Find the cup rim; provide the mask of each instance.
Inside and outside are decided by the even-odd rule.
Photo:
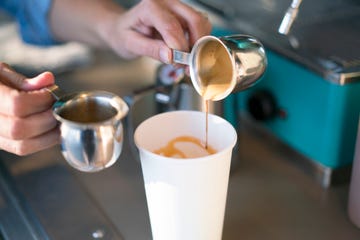
[[[134,137],[134,142],[138,149],[145,152],[150,155],[154,156],[161,161],[165,160],[168,161],[173,161],[174,163],[183,164],[190,164],[190,162],[196,161],[201,162],[210,160],[206,157],[184,158],[178,158],[168,157],[154,153],[151,151],[143,147],[140,147],[139,140],[139,130],[143,125],[146,121],[161,117],[164,115],[171,114],[206,114],[202,112],[194,110],[176,110],[174,111],[166,112],[154,115],[140,123],[136,129],[135,128]],[[219,155],[223,154],[223,152],[231,150],[236,144],[238,138],[237,133],[235,129],[232,124],[223,118],[217,115],[209,113],[209,118],[211,118],[219,120],[227,123],[229,127],[233,130],[233,138],[231,141],[232,143],[228,146],[220,150],[213,154],[207,156],[215,157]]]
[[[124,118],[127,114],[129,110],[128,106],[123,99],[115,94],[105,91],[97,90],[95,91],[84,91],[73,94],[68,94],[64,96],[58,100],[53,104],[53,115],[59,122],[85,129],[91,127],[95,127],[101,125],[109,125]],[[60,114],[61,110],[65,107],[72,103],[77,96],[81,98],[87,98],[95,96],[103,96],[106,98],[112,99],[114,103],[110,103],[112,107],[113,107],[118,111],[115,115],[109,118],[102,121],[92,122],[80,122],[74,121],[64,118]],[[74,96],[69,99],[67,99],[70,95]]]

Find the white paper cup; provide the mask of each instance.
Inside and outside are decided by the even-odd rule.
[[[158,240],[221,240],[226,201],[232,150],[237,140],[237,134],[232,125],[218,116],[209,114],[209,121],[208,134],[209,145],[215,149],[217,153],[203,157],[182,159],[170,158],[155,154],[151,152],[167,145],[168,142],[176,137],[185,135],[195,137],[201,140],[205,138],[205,124],[206,116],[204,112],[188,111],[175,111],[156,115],[146,120],[136,129],[134,139],[139,150],[149,213],[153,239]]]

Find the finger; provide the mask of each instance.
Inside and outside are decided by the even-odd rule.
[[[50,93],[44,89],[26,92],[17,90],[9,87],[5,85],[0,85],[0,99],[1,97],[0,106],[0,114],[8,115],[12,116],[21,117],[25,117],[37,113],[43,112],[49,109],[53,105],[54,100]]]
[[[129,33],[130,38],[129,36],[130,41],[126,44],[128,45],[127,49],[132,49],[132,50],[131,54],[137,56],[143,55],[146,56],[156,59],[162,62],[167,64],[171,63],[172,55],[171,50],[162,40],[149,38],[139,33],[135,32],[130,32],[132,33]]]
[[[139,26],[135,26],[134,29],[135,30],[139,33],[150,38],[154,38],[157,36],[154,36],[156,33],[155,29],[151,27],[143,25],[137,25]]]
[[[2,62],[0,62],[0,81],[4,84],[10,87],[17,89],[21,89],[22,83],[23,81],[26,77],[23,75],[19,73],[18,73],[14,70],[7,64]]]
[[[27,78],[11,69],[6,63],[0,63],[0,95],[1,99],[0,104],[0,113],[12,116],[24,117],[35,113],[42,112],[49,108],[53,102],[53,98],[48,92],[43,90],[33,91],[30,90],[41,89],[47,86],[54,84],[54,76],[49,72],[42,73],[33,78]],[[29,92],[23,92],[25,91],[31,91]]]
[[[28,91],[34,90],[38,90],[49,86],[54,84],[55,83],[55,79],[54,75],[50,72],[44,72],[33,78],[26,78],[22,83],[21,90]]]
[[[12,69],[8,64],[0,62],[0,82],[1,82],[6,85],[15,89],[27,91],[32,90],[40,89],[48,86],[54,84],[54,79],[55,79],[52,73],[50,72],[44,72],[33,78],[28,78]]]
[[[28,155],[48,148],[57,144],[60,142],[60,134],[58,128],[56,128],[46,133],[36,137],[24,140],[13,140],[5,138],[0,136],[0,148],[6,151],[22,156]]]
[[[0,115],[1,128],[0,129],[0,136],[11,139],[16,140],[26,139],[35,137],[43,134],[47,132],[56,127],[57,123],[55,119],[52,114],[52,110],[48,110],[39,114],[35,114],[25,118],[10,117],[5,115]]]
[[[212,26],[207,16],[207,14],[200,12],[194,10],[194,9],[187,5],[180,2],[178,3],[180,4],[172,5],[172,9],[177,15],[182,16],[182,17],[186,23],[187,28],[189,36],[190,45],[191,45],[195,44],[196,40],[203,36],[208,35],[210,34]]]
[[[158,4],[154,1],[143,1],[146,5],[143,7],[153,14],[141,14],[142,21],[145,25],[153,27],[159,32],[162,38],[168,47],[185,51],[187,51],[189,48],[188,44],[185,38],[185,32],[180,21],[175,14],[171,14],[173,12],[164,10],[164,8],[168,8],[168,6]],[[155,15],[158,17],[153,17]]]

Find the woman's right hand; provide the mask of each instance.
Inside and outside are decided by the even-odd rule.
[[[51,147],[59,142],[59,133],[56,120],[53,116],[51,108],[54,100],[50,93],[43,88],[54,84],[54,78],[53,74],[49,72],[45,72],[33,78],[28,78],[18,73],[6,64],[0,62],[0,149],[19,155],[26,155]]]

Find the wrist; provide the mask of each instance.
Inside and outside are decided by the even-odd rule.
[[[94,26],[96,33],[103,43],[102,44],[103,47],[106,47],[111,49],[113,48],[113,44],[114,32],[116,31],[117,25],[119,18],[125,11],[121,6],[111,1],[108,1],[108,3],[103,5],[102,8],[103,14],[100,14],[101,17],[96,21]]]

